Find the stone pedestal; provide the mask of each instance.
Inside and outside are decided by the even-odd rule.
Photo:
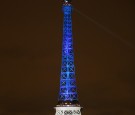
[[[81,115],[81,107],[55,107],[56,111],[55,115]]]

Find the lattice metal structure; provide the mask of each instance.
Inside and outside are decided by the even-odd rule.
[[[71,4],[71,0],[64,0],[63,6],[62,8],[64,16],[63,25],[63,34],[62,51],[62,62],[61,69],[60,84],[60,88],[58,102],[57,106],[55,107],[56,111],[56,114],[54,115],[81,115],[81,108],[79,103],[78,100],[77,88],[76,83],[75,73],[74,56],[73,45],[72,28],[72,13],[73,9]]]
[[[77,91],[75,75],[74,57],[73,47],[72,30],[72,20],[71,16],[72,12],[72,5],[70,4],[64,4],[63,7],[64,16],[63,29],[63,36],[62,53],[62,60],[61,71],[60,86],[59,101],[76,101],[78,100]]]

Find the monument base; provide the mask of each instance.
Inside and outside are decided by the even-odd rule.
[[[56,111],[55,115],[81,115],[81,108],[83,107],[70,107],[66,106],[68,107],[55,107]]]

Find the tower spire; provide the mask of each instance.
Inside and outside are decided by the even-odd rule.
[[[62,50],[62,63],[61,68],[60,85],[60,89],[59,94],[58,103],[56,107],[56,115],[81,115],[81,111],[80,110],[81,108],[78,101],[77,87],[76,84],[75,70],[74,59],[73,43],[72,28],[72,11],[73,9],[71,4],[71,0],[64,0],[63,6],[62,8],[64,16],[63,25],[63,33]]]
[[[66,104],[78,104],[78,99],[76,83],[75,74],[74,57],[73,46],[72,29],[72,16],[71,18],[72,10],[72,5],[68,3],[64,4],[63,5],[64,20],[63,23],[63,35],[62,52],[62,61],[61,70],[60,87],[59,100],[59,104],[65,105]]]

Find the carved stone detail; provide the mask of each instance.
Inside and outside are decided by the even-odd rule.
[[[81,115],[81,107],[56,107],[56,114],[54,115]]]

